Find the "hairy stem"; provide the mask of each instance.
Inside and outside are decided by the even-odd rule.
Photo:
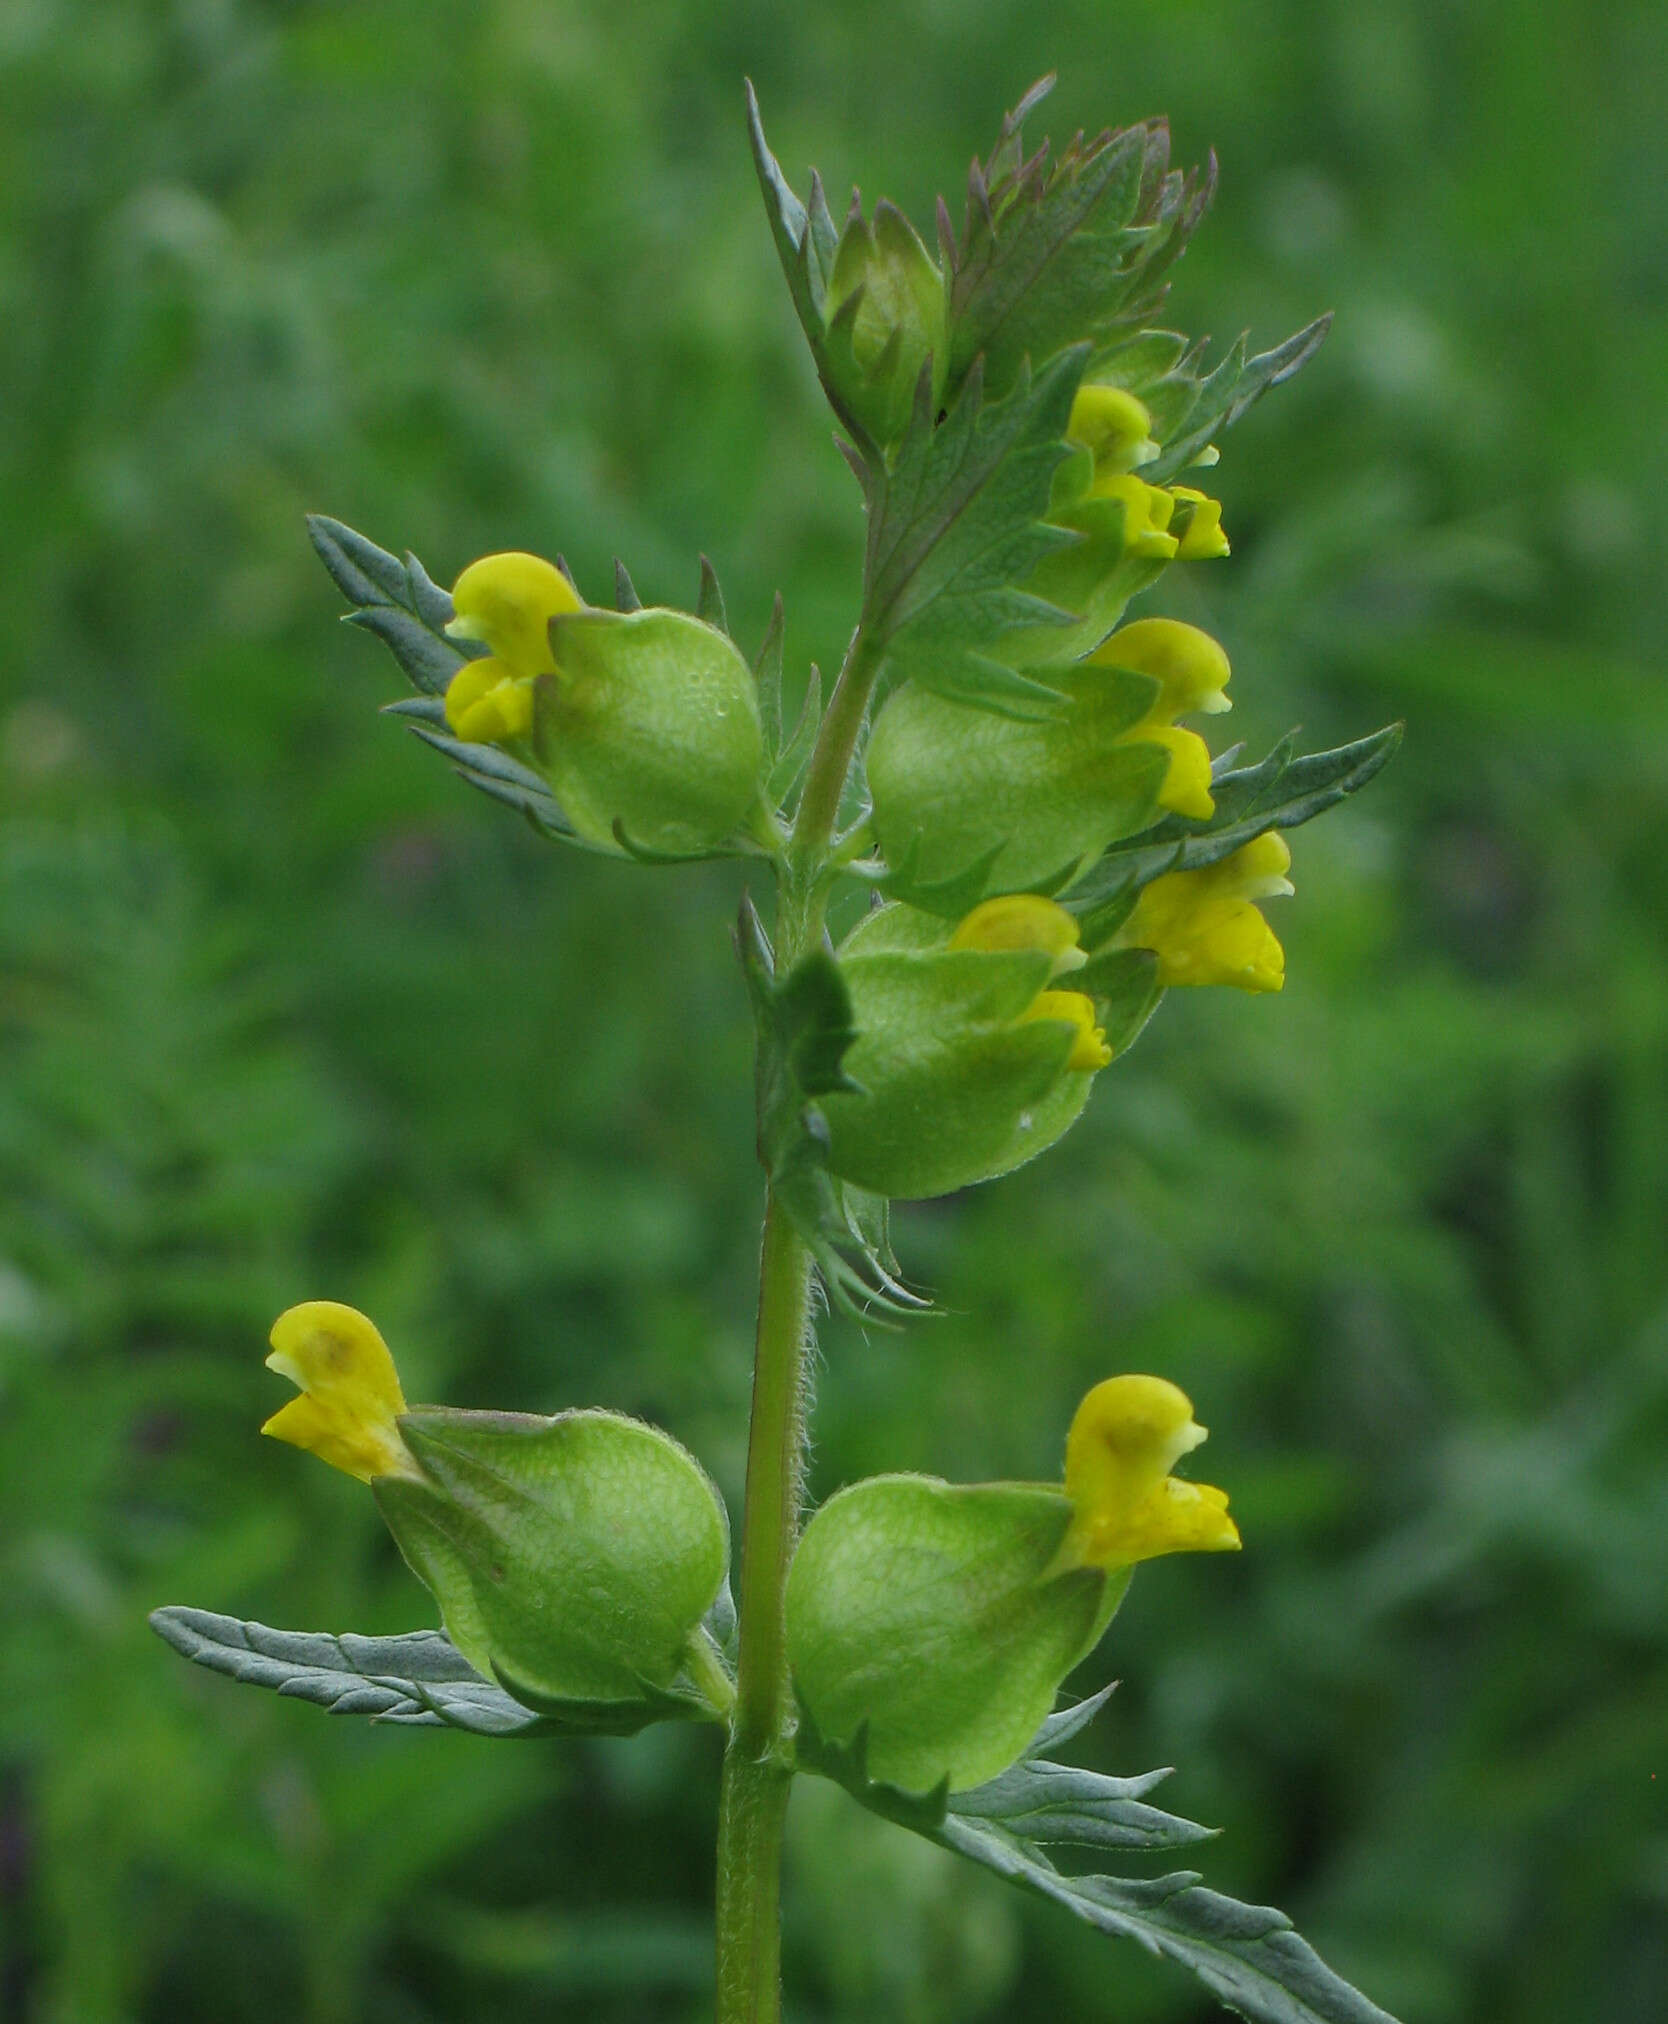
[[[738,1691],[722,1782],[717,1867],[717,2024],[774,2024],[780,2015],[779,1892],[782,1835],[790,1783],[791,1697],[782,1602],[797,1530],[804,1437],[804,1359],[809,1342],[810,1256],[776,1201],[767,1204],[762,1245],[757,1339],[740,1578]]]
[[[786,1737],[788,1688],[783,1619],[783,1591],[796,1536],[801,1487],[804,1432],[802,1361],[808,1344],[810,1265],[808,1250],[774,1200],[767,1207],[761,1254],[760,1295],[746,1498],[746,1519],[740,1574],[740,1652],[734,1729],[736,1741],[749,1756],[765,1757]]]
[[[717,2024],[777,2024],[780,2017],[780,1879],[782,1842],[791,1778],[793,1709],[785,1640],[784,1589],[797,1536],[805,1441],[806,1367],[811,1341],[812,1262],[807,1248],[772,1194],[765,1211],[740,1574],[737,1698],[723,1768],[717,1859]],[[779,970],[789,968],[821,938],[829,847],[879,664],[861,626],[854,632],[813,753],[784,866],[775,951]]]

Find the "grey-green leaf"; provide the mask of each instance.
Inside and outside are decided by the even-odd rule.
[[[1072,1740],[1086,1729],[1102,1711],[1116,1690],[1117,1682],[1113,1681],[1095,1694],[1052,1713],[1041,1724],[1026,1753],[1028,1759],[1038,1758]]]
[[[1203,1887],[1194,1871],[1146,1879],[1062,1874],[1044,1852],[1044,1844],[1159,1849],[1209,1840],[1213,1831],[1149,1806],[1145,1795],[1169,1773],[1161,1770],[1125,1780],[1048,1761],[1043,1754],[1077,1735],[1104,1706],[1112,1688],[1046,1718],[1021,1761],[972,1791],[911,1797],[869,1779],[864,1737],[842,1751],[825,1743],[811,1723],[802,1728],[801,1766],[843,1784],[864,1806],[1059,1906],[1103,1933],[1132,1940],[1189,1968],[1227,2007],[1259,2024],[1397,2024],[1395,2020],[1332,1971],[1276,1909],[1246,1905]]]
[[[1071,988],[1086,992],[1097,1001],[1097,1014],[1113,1056],[1123,1055],[1139,1036],[1164,994],[1158,979],[1156,955],[1146,949],[1122,949],[1091,956],[1083,968],[1071,975]]]
[[[1203,824],[1173,816],[1139,838],[1114,844],[1064,898],[1062,903],[1084,918],[1084,944],[1091,948],[1115,927],[1141,888],[1166,872],[1202,868],[1219,861],[1266,831],[1299,827],[1365,786],[1392,758],[1402,737],[1402,725],[1396,723],[1345,746],[1296,758],[1290,734],[1258,765],[1230,770],[1214,779],[1215,814]]]
[[[1111,1848],[1166,1849],[1213,1839],[1215,1831],[1146,1804],[1146,1795],[1172,1773],[1162,1769],[1130,1778],[1118,1778],[1076,1767],[1025,1758],[979,1788],[954,1796],[953,1812],[968,1819],[1000,1822],[1008,1831],[1040,1844],[1061,1843]]]
[[[1057,1905],[1106,1934],[1134,1940],[1190,1969],[1227,2007],[1258,2024],[1396,2024],[1392,2017],[1331,1970],[1275,1908],[1249,1906],[1202,1887],[1195,1872],[1181,1872],[1151,1880],[1061,1875],[1030,1840],[952,1811],[929,1837]]]
[[[451,1726],[484,1736],[514,1736],[555,1732],[559,1725],[532,1713],[501,1688],[478,1675],[443,1633],[427,1629],[389,1638],[281,1630],[190,1607],[172,1606],[154,1611],[149,1621],[165,1642],[187,1659],[230,1678],[311,1702],[334,1713],[366,1715],[374,1720],[414,1726]]]
[[[760,715],[767,763],[773,766],[781,755],[783,731],[782,714],[782,684],[784,657],[785,620],[783,600],[779,591],[774,599],[770,620],[752,667],[759,690]]]
[[[1217,434],[1234,425],[1262,394],[1292,378],[1312,358],[1330,329],[1332,318],[1328,312],[1270,350],[1247,359],[1245,338],[1240,338],[1219,365],[1191,389],[1192,398],[1182,400],[1173,411],[1165,402],[1164,389],[1173,393],[1178,380],[1166,381],[1150,398],[1155,424],[1165,435],[1161,457],[1141,471],[1144,479],[1153,484],[1165,484],[1195,462]]]
[[[696,612],[698,617],[729,637],[729,630],[723,594],[716,572],[709,558],[703,553],[700,557],[700,576]]]
[[[460,741],[424,722],[412,723],[412,734],[453,762],[455,771],[465,782],[527,817],[544,834],[594,850],[600,847],[576,835],[540,776],[495,746]]]
[[[813,230],[811,217],[788,183],[765,138],[757,98],[750,79],[745,84],[746,107],[753,158],[775,244],[797,315],[814,352],[821,348],[825,283],[823,252],[831,222],[825,230]],[[826,218],[826,203],[820,209]]]
[[[778,806],[787,805],[800,786],[808,768],[822,720],[822,675],[814,663],[810,668],[806,691],[797,720],[791,733],[784,732],[780,753],[772,764],[767,781],[767,796]]]
[[[344,524],[319,514],[307,517],[308,532],[317,553],[344,596],[357,608],[347,618],[383,640],[416,688],[431,696],[442,696],[454,673],[472,655],[447,638],[442,629],[452,614],[451,599],[433,583],[413,556],[402,562]]]

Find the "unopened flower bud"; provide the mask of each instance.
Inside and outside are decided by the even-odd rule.
[[[1216,808],[1211,791],[1212,762],[1208,747],[1196,733],[1176,726],[1175,718],[1196,713],[1214,714],[1232,708],[1225,690],[1231,674],[1228,659],[1220,644],[1198,628],[1166,617],[1135,621],[1112,634],[1089,658],[1089,665],[1122,668],[1154,678],[1160,689],[1144,719],[1127,733],[1128,741],[1159,745],[1169,756],[1169,765],[1158,795],[1159,808],[1199,820],[1208,819]]]
[[[1151,714],[1155,721],[1169,722],[1195,713],[1214,714],[1228,711],[1232,706],[1226,692],[1231,673],[1228,657],[1219,643],[1197,627],[1167,618],[1145,618],[1119,628],[1089,658],[1092,665],[1124,667],[1152,676],[1161,686]]]
[[[947,368],[946,311],[942,276],[911,224],[894,206],[884,200],[877,205],[872,225],[855,206],[843,229],[835,255],[825,307],[824,367],[836,393],[861,425],[883,446],[896,441],[908,425],[921,372],[930,355],[934,366],[935,398]]]
[[[1147,483],[1131,473],[1097,478],[1088,495],[1089,500],[1116,500],[1123,510],[1123,545],[1125,553],[1141,558],[1162,561],[1176,557],[1179,543],[1168,531],[1175,504],[1170,492]]]
[[[1076,393],[1067,427],[1067,439],[1091,450],[1096,478],[1130,472],[1160,456],[1160,446],[1151,436],[1151,417],[1143,402],[1123,388],[1085,383]]]
[[[1068,1070],[1091,1074],[1109,1065],[1113,1057],[1104,1031],[1096,1022],[1093,999],[1081,992],[1044,990],[1021,1017],[1023,1021],[1052,1021],[1068,1025],[1073,1031],[1073,1043],[1065,1064]]]
[[[953,950],[1047,952],[1053,959],[1056,973],[1081,967],[1085,958],[1080,946],[1077,920],[1052,901],[1035,894],[1017,893],[984,901],[965,916],[950,935],[947,946]]]
[[[1216,807],[1211,791],[1212,761],[1208,746],[1198,734],[1182,727],[1158,724],[1139,727],[1129,735],[1132,742],[1153,744],[1168,754],[1168,768],[1158,792],[1158,807],[1197,820],[1209,819]]]

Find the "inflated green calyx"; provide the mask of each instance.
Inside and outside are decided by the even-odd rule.
[[[538,762],[565,814],[580,834],[600,843],[619,841],[666,853],[699,852],[720,843],[738,827],[758,795],[763,752],[756,686],[744,658],[722,632],[689,614],[657,608],[622,614],[590,609],[553,620],[550,631],[558,671],[536,682],[532,739]]]
[[[821,1739],[846,1748],[861,1740],[867,1777],[910,1793],[966,1789],[994,1776],[1018,1758],[1050,1710],[1060,1683],[1102,1637],[1139,1561],[1180,1552],[1234,1550],[1241,1543],[1220,1489],[1173,1478],[1171,1467],[1206,1438],[1186,1395],[1165,1379],[1133,1373],[1105,1380],[1084,1397],[1068,1433],[1063,1487],[1005,1483],[959,1486],[924,1476],[882,1476],[850,1486],[816,1512],[797,1550],[787,1589],[788,1641],[796,1687]]]
[[[488,654],[459,668],[445,692],[445,715],[451,732],[466,743],[499,744],[535,760],[574,832],[593,844],[677,855],[711,851],[737,830],[759,796],[763,763],[762,728],[753,673],[726,634],[699,618],[669,608],[613,612],[586,606],[561,570],[535,556],[514,552],[480,558],[457,578],[449,636],[486,646]]]
[[[716,1715],[728,1703],[728,1684],[703,1621],[725,1581],[729,1533],[722,1505],[698,1463],[669,1436],[638,1421],[599,1410],[573,1411],[549,1417],[422,1407],[403,1414],[398,1428],[417,1473],[379,1476],[372,1485],[380,1507],[408,1563],[436,1596],[449,1637],[476,1668],[534,1709],[595,1709],[598,1726],[633,1726],[641,1711]]]
[[[1016,1759],[1052,1705],[1060,1681],[1097,1641],[1128,1580],[1086,1567],[1049,1577],[1074,1516],[1062,1490],[1015,1484],[956,1486],[932,1478],[898,1475],[872,1478],[838,1494],[816,1513],[797,1550],[787,1592],[789,1650],[796,1686],[824,1738],[845,1745],[866,1730],[868,1774],[877,1782],[913,1792],[977,1785]]]
[[[991,891],[1044,883],[1078,867],[1169,812],[1203,820],[1213,813],[1210,751],[1198,734],[1177,724],[1178,717],[1227,709],[1228,659],[1216,642],[1196,627],[1160,618],[1139,620],[1111,634],[1086,661],[1046,670],[1047,682],[1065,699],[1055,714],[1026,721],[993,714],[906,684],[889,699],[878,718],[866,761],[876,827],[889,862],[909,864],[913,877],[927,884],[947,880],[986,860]]]
[[[847,939],[838,954],[857,1036],[845,1059],[845,1071],[858,1090],[824,1097],[831,1172],[876,1192],[909,1199],[941,1194],[1008,1171],[1055,1142],[1080,1113],[1095,1072],[1112,1059],[1086,994],[1050,986],[1082,962],[1075,921],[1048,899],[1017,895],[985,903],[956,926],[901,904],[873,912]]]

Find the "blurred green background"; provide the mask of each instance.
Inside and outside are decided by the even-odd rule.
[[[1164,582],[1160,607],[1217,630],[1236,662],[1237,735],[1333,743],[1406,715],[1405,754],[1366,798],[1298,837],[1284,998],[1178,993],[1060,1151],[1003,1183],[901,1218],[901,1250],[950,1313],[905,1335],[827,1330],[814,1462],[819,1493],[874,1468],[1047,1475],[1077,1397],[1113,1369],[1162,1371],[1194,1395],[1249,1551],[1147,1569],[1085,1682],[1126,1681],[1087,1746],[1109,1768],[1180,1764],[1168,1802],[1227,1831],[1204,1855],[1213,1883],[1287,1908],[1328,1958],[1412,2024],[1658,2020],[1668,1984],[1668,703],[1660,677],[1668,424],[1668,14],[1653,0],[862,1],[791,9],[757,0],[6,0],[0,33],[0,1172],[0,2017],[5,2023],[700,2019],[708,1976],[715,1733],[558,1748],[360,1727],[190,1671],[145,1630],[149,1607],[182,1600],[288,1625],[394,1631],[431,1618],[358,1486],[254,1434],[285,1393],[259,1362],[273,1315],[318,1294],[370,1309],[396,1345],[412,1396],[539,1409],[594,1402],[652,1415],[697,1449],[739,1509],[756,1211],[732,869],[656,874],[545,848],[375,711],[402,683],[374,642],[343,628],[300,521],[319,508],[451,575],[490,548],[560,549],[599,596],[618,551],[648,599],[691,601],[704,547],[749,645],[782,588],[795,662],[837,660],[860,568],[860,516],[782,292],[744,145],[739,80],[753,74],[783,163],[927,210],[1034,75],[1063,74],[1033,137],[1169,111],[1184,160],[1220,150],[1224,187],[1173,297],[1178,326],[1273,342],[1326,306],[1340,317],[1320,360],[1227,438],[1219,478],[1235,559]],[[800,2024],[1200,2023],[1214,2012],[1182,1974],[1092,1936],[809,1784],[795,1797],[787,1972]]]

